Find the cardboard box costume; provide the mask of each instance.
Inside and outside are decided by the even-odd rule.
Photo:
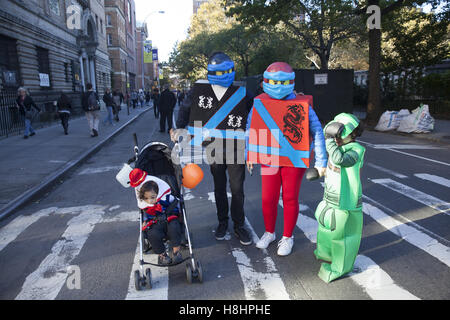
[[[315,216],[318,222],[317,243],[317,248],[314,252],[317,259],[328,261],[332,264],[322,263],[318,276],[324,281],[328,283],[351,271],[359,249],[361,239],[363,222],[362,203],[362,188],[360,178],[360,170],[363,164],[365,148],[356,142],[350,142],[339,147],[333,138],[327,138],[326,147],[329,157],[325,181],[324,198],[319,204],[315,212]],[[345,114],[340,114],[324,128],[325,135],[329,125],[334,122],[338,122],[344,124],[344,129],[340,137],[345,138],[358,126],[359,122],[353,115]]]
[[[264,93],[255,98],[250,126],[247,156],[249,162],[272,166],[284,166],[302,168],[308,168],[310,164],[310,150],[311,140],[309,134],[309,106],[312,105],[312,96],[298,96],[289,100],[284,100],[272,99],[268,94]]]

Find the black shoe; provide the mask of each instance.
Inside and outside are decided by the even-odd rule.
[[[220,240],[224,240],[227,232],[228,226],[228,224],[226,223],[219,223],[218,227],[216,228],[215,235],[216,239],[220,241]]]
[[[30,135],[30,136],[34,136],[35,134],[35,132],[32,132]]]
[[[28,139],[28,136],[26,135],[24,135],[24,139]]]
[[[171,264],[172,260],[165,252],[162,256],[160,255],[158,255],[158,264],[163,265],[167,265]]]
[[[243,227],[239,227],[234,229],[235,234],[238,239],[239,239],[241,244],[244,245],[248,245],[252,244],[252,240],[247,230]]]
[[[182,255],[180,251],[176,252],[178,253],[173,254],[173,259],[172,263],[176,263],[175,264],[179,263],[183,261],[183,259]]]
[[[98,136],[98,131],[94,129],[93,128],[93,132],[94,136]]]

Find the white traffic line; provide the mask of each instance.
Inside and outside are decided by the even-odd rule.
[[[423,145],[403,144],[372,144],[365,142],[366,144],[370,145],[370,147],[377,149],[406,149],[423,150],[427,150],[444,149],[441,147],[434,146],[428,145]]]
[[[449,215],[450,213],[450,203],[432,196],[410,187],[390,179],[370,179],[370,181],[388,188],[405,196],[428,206],[444,214]]]
[[[68,223],[68,227],[62,235],[60,240],[52,247],[51,252],[41,263],[38,268],[27,277],[20,292],[15,299],[18,300],[54,300],[65,283],[68,273],[68,268],[71,262],[78,255],[96,224],[100,222],[104,212],[105,207],[92,206],[91,208],[86,208],[82,209],[80,214],[71,219]]]
[[[76,214],[83,211],[87,210],[91,210],[103,208],[102,206],[94,205],[89,205],[85,206],[73,207],[62,208],[52,207],[41,210],[30,215],[19,216],[2,228],[0,230],[0,251],[4,249],[9,243],[13,241],[27,228],[41,218],[48,216],[51,214],[59,215],[60,214]]]
[[[126,300],[168,300],[168,279],[169,267],[159,267],[148,265],[144,265],[143,271],[145,272],[146,268],[151,268],[152,284],[152,289],[146,288],[138,292],[135,287],[135,281],[134,274],[136,270],[140,270],[140,262],[139,264],[140,255],[139,236],[138,239],[138,243],[132,267]],[[149,255],[144,255],[144,261],[152,263],[157,264],[158,254],[151,254]],[[141,271],[141,276],[143,275]]]
[[[59,208],[53,207],[44,209],[30,215],[24,216],[19,216],[2,228],[0,230],[0,252],[11,242],[16,239],[18,235],[22,233],[28,227],[39,219],[43,217],[47,216],[54,212]]]
[[[351,279],[364,289],[367,294],[374,300],[418,300],[418,298],[396,284],[390,276],[370,258],[363,255],[358,255],[355,261],[354,267],[359,271],[348,274],[350,279]],[[297,226],[307,237],[312,242],[316,244],[318,224],[316,220],[299,212],[299,216],[297,222]],[[301,209],[305,209],[308,207],[303,205]],[[280,202],[280,206],[282,206],[282,202]]]
[[[391,148],[384,148],[384,150],[387,150],[406,155],[420,159],[436,163],[443,165],[450,166],[450,163],[448,163],[432,159],[420,156],[406,152]],[[376,148],[376,145],[374,144],[359,140],[357,140],[357,141],[366,145],[373,148]]]
[[[439,260],[448,266],[450,266],[450,248],[440,243],[435,239],[411,226],[405,224],[393,218],[376,207],[364,202],[363,205],[363,212],[369,216],[385,228],[401,238]]]
[[[439,176],[428,174],[423,173],[421,174],[415,174],[413,175],[421,179],[430,181],[443,186],[450,188],[450,180],[444,178]]]
[[[280,276],[273,260],[271,259],[266,250],[261,250],[264,256],[263,261],[265,268],[265,272],[256,271],[249,256],[244,251],[242,247],[232,247],[231,252],[236,261],[241,278],[243,282],[246,300],[251,300],[260,299],[261,291],[267,300],[291,300],[285,286]],[[245,224],[250,233],[254,242],[252,247],[259,239],[248,220],[246,219]],[[214,192],[208,193],[209,201],[215,203]],[[232,195],[228,193],[228,198]]]
[[[407,178],[407,176],[397,173],[393,171],[380,166],[376,165],[372,163],[369,162],[365,164],[368,166],[374,168],[381,171],[402,179]]]

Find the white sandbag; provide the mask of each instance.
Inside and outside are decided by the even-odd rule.
[[[411,114],[409,110],[407,109],[401,109],[397,114],[395,119],[393,127],[396,129],[400,126],[400,123],[402,119],[406,116],[407,116]]]
[[[387,131],[396,129],[395,124],[398,112],[396,111],[385,111],[380,117],[380,118],[377,125],[376,125],[374,129],[378,131]]]
[[[402,132],[411,133],[425,133],[430,132],[434,130],[434,118],[430,116],[428,105],[421,105],[421,106],[413,110],[411,114],[404,117],[400,122],[400,124],[396,131]]]

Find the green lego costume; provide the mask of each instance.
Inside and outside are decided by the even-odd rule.
[[[316,209],[315,216],[319,224],[317,235],[317,248],[314,252],[317,259],[327,261],[332,263],[322,263],[318,276],[324,281],[328,283],[351,271],[359,249],[362,232],[363,219],[362,206],[362,189],[360,179],[360,169],[363,163],[365,148],[358,143],[353,141],[351,134],[359,125],[358,119],[350,114],[342,113],[335,117],[324,129],[326,140],[326,148],[329,155],[329,159],[326,173],[324,197]],[[335,136],[342,138],[344,145],[339,147],[330,133],[336,125],[341,129]]]

